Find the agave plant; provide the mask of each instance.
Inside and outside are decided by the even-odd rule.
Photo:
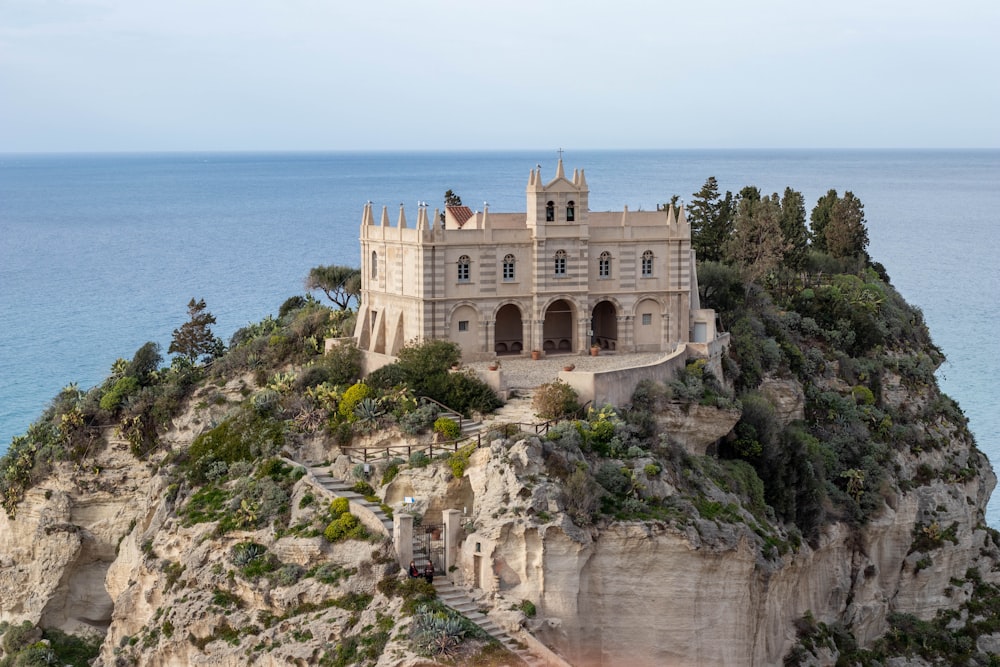
[[[231,551],[231,560],[233,564],[239,567],[243,567],[264,556],[267,550],[263,545],[253,542],[244,542],[234,546]]]
[[[358,421],[363,423],[375,421],[384,414],[380,401],[374,398],[367,397],[360,400],[354,408],[354,414]]]
[[[412,633],[412,638],[417,647],[428,654],[445,657],[452,657],[466,634],[465,628],[460,618],[449,611],[437,612],[423,604],[418,610],[414,618]]]

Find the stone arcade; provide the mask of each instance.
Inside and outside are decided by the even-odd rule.
[[[408,342],[444,338],[460,344],[464,360],[488,359],[498,355],[525,355],[534,349],[546,353],[583,353],[593,345],[607,351],[636,352],[671,351],[684,342],[708,343],[715,338],[714,311],[699,308],[694,254],[690,242],[690,226],[681,210],[596,212],[589,208],[589,188],[582,168],[567,179],[560,158],[554,179],[543,184],[540,168],[531,170],[527,186],[527,210],[523,213],[474,212],[465,206],[447,206],[442,224],[437,210],[431,218],[425,205],[418,207],[416,226],[409,228],[402,205],[396,226],[391,226],[386,206],[377,220],[371,202],[365,206],[361,226],[362,289],[355,338],[365,352],[393,356]]]

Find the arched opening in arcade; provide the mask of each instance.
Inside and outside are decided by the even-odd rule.
[[[603,350],[613,351],[617,349],[618,340],[617,321],[617,309],[611,301],[601,301],[593,308],[591,321],[592,337],[591,344],[596,345]]]
[[[510,354],[519,354],[524,350],[523,339],[523,331],[522,314],[520,308],[513,304],[506,304],[497,311],[494,330],[494,352],[499,355]]]
[[[548,353],[569,352],[574,352],[574,310],[570,303],[564,299],[558,299],[546,308],[543,324],[543,350]]]

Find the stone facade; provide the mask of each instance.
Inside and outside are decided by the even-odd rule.
[[[582,169],[567,179],[560,159],[554,179],[543,185],[540,168],[531,170],[528,181],[526,213],[474,212],[463,206],[446,206],[443,223],[437,210],[431,218],[425,205],[418,208],[416,227],[409,227],[402,205],[396,225],[391,225],[386,207],[377,221],[370,202],[364,208],[360,234],[362,269],[361,301],[355,337],[361,350],[394,356],[407,342],[444,338],[459,343],[466,361],[508,354],[522,355],[537,350],[547,353],[585,353],[593,344],[607,351],[637,352],[670,351],[687,341],[707,342],[715,339],[714,311],[699,309],[690,228],[682,210],[595,212],[589,209],[589,188]]]

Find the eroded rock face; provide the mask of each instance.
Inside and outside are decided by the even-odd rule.
[[[784,425],[805,418],[805,394],[800,383],[794,380],[765,377],[761,384],[760,390],[774,405],[777,418]]]
[[[683,404],[668,404],[662,413],[656,415],[656,420],[662,432],[668,433],[670,438],[682,446],[691,454],[704,455],[709,448],[732,431],[740,417],[740,411],[685,403]]]
[[[962,578],[970,564],[977,561],[984,572],[993,567],[982,554],[989,536],[978,528],[982,508],[996,481],[984,458],[955,432],[948,447],[915,457],[907,451],[896,454],[902,468],[956,461],[979,472],[965,481],[938,479],[891,498],[890,505],[860,531],[839,523],[828,526],[815,548],[805,545],[781,558],[763,559],[751,531],[745,525],[697,520],[685,528],[663,523],[613,523],[583,530],[558,511],[557,492],[539,473],[540,449],[529,441],[481,450],[468,474],[476,501],[477,531],[468,538],[460,559],[460,573],[466,582],[510,599],[527,598],[537,604],[538,616],[530,625],[532,631],[574,665],[778,665],[796,639],[793,623],[809,610],[818,621],[848,623],[860,641],[869,642],[885,632],[888,612],[898,611],[930,619],[939,609],[957,606],[963,597],[950,585],[950,578]],[[946,540],[930,554],[933,567],[917,566],[924,553],[910,553],[916,527],[936,521],[943,528],[956,524],[955,542]],[[548,509],[553,519],[539,522],[539,512]]]
[[[58,464],[43,483],[29,490],[14,520],[0,513],[0,557],[4,561],[0,570],[0,619],[18,623],[25,620],[70,632],[104,632],[112,619],[113,601],[105,586],[105,575],[116,558],[119,541],[143,515],[155,496],[151,475],[145,466],[136,462],[123,443],[113,443],[99,455],[90,470],[76,470],[68,463]]]

